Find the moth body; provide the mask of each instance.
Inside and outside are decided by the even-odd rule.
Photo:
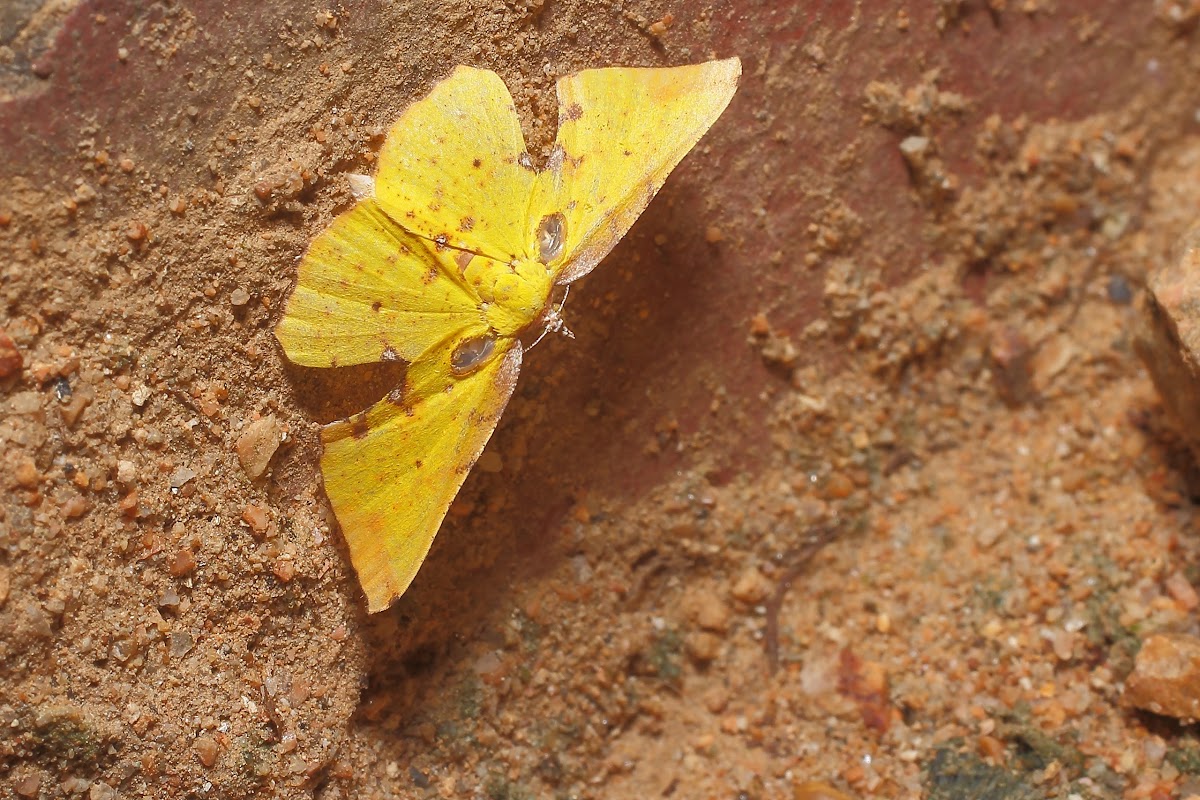
[[[385,361],[408,361],[403,382],[367,410],[323,427],[321,467],[325,491],[339,522],[370,611],[382,611],[405,592],[418,571],[456,494],[490,437],[512,393],[525,351],[521,338],[532,331],[573,336],[561,317],[568,285],[594,269],[633,224],[671,172],[721,114],[733,96],[741,70],[738,59],[664,69],[610,68],[581,71],[558,80],[559,129],[545,168],[537,170],[527,152],[511,95],[495,73],[462,65],[401,113],[383,142],[375,176],[347,175],[356,202],[311,242],[275,334],[289,360],[306,367],[334,367]]]

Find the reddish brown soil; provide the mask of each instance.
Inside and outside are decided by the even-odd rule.
[[[1200,792],[1200,751],[1189,728],[1122,708],[1121,684],[1142,637],[1155,630],[1194,631],[1198,555],[1187,459],[1131,347],[1139,283],[1193,223],[1200,203],[1196,11],[1189,2],[594,2],[551,0],[360,3],[17,3],[0,10],[0,320],[23,366],[0,382],[0,787],[1,797],[749,797],[1183,797]],[[393,610],[368,618],[319,484],[317,424],[367,405],[397,380],[394,370],[307,371],[287,366],[270,334],[307,242],[351,202],[345,173],[369,171],[388,122],[458,62],[493,68],[513,89],[535,152],[553,137],[555,77],[605,64],[668,65],[738,54],[746,72],[734,103],[607,262],[574,291],[568,311],[577,340],[549,339],[533,353],[486,462],[469,480],[415,585]],[[264,478],[249,479],[234,448],[249,423],[270,415],[289,431]],[[12,353],[0,336],[0,370]]]

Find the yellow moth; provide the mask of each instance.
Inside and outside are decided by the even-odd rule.
[[[737,58],[675,68],[607,68],[581,71],[558,80],[558,135],[545,165],[538,170],[527,152],[512,98],[501,79],[491,71],[460,66],[397,119],[382,146],[374,179],[357,176],[352,185],[360,200],[315,238],[300,265],[298,279],[275,333],[289,360],[303,366],[328,367],[394,360],[410,362],[403,383],[366,411],[323,427],[321,467],[326,491],[342,530],[371,613],[385,608],[409,588],[450,505],[492,433],[517,381],[526,338],[563,328],[556,299],[569,284],[592,270],[624,235],[678,164],[730,103],[741,71]]]

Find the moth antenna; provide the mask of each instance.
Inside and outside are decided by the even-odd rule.
[[[546,335],[549,331],[549,327],[545,327],[536,339],[530,344],[528,348],[525,348],[525,352],[527,353],[533,349]]]
[[[555,330],[559,333],[572,340],[576,338],[574,333],[566,326],[565,321],[560,315],[565,306],[570,290],[570,284],[564,285],[564,291],[562,299],[558,305],[558,314],[557,319],[558,325]]]
[[[564,290],[562,299],[551,307],[545,317],[543,330],[531,345],[526,349],[526,353],[534,348],[548,333],[553,332],[561,334],[570,339],[576,339],[575,335],[566,325],[561,313],[568,297],[570,286],[566,285]]]

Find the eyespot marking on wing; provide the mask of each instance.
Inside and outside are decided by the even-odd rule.
[[[556,212],[542,218],[538,227],[537,236],[540,262],[547,264],[556,259],[562,254],[566,237],[566,221],[564,215]]]
[[[451,355],[451,371],[458,376],[463,376],[472,372],[488,360],[495,348],[495,338],[490,335],[483,335],[467,339],[458,344]]]

